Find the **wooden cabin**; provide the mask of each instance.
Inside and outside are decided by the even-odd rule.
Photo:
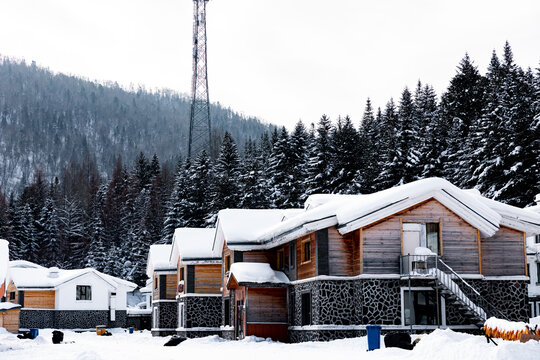
[[[219,212],[215,242],[223,248],[223,293],[226,312],[223,326],[233,326],[235,333],[226,335],[232,339],[244,336],[238,329],[248,330],[239,317],[235,302],[243,299],[250,288],[231,279],[231,269],[236,263],[249,262],[267,263],[273,270],[284,273],[289,281],[286,293],[281,295],[289,308],[280,315],[287,320],[287,341],[326,340],[363,334],[367,324],[381,324],[385,330],[413,329],[423,331],[441,327],[475,331],[487,316],[498,316],[513,320],[525,320],[528,316],[526,285],[528,281],[525,250],[525,237],[540,232],[540,215],[484,198],[474,191],[461,190],[443,179],[431,178],[368,195],[315,195],[308,198],[304,210],[249,210],[227,209]],[[243,305],[249,315],[249,300]],[[260,335],[274,336],[268,332]]]
[[[0,328],[5,328],[8,332],[17,334],[19,330],[19,317],[21,309],[20,305],[9,302],[0,302]]]
[[[170,261],[171,248],[171,244],[158,244],[150,246],[146,272],[149,279],[151,279],[152,297],[152,327],[151,332],[153,336],[165,336],[175,334],[176,330],[177,308],[176,303],[177,281],[176,268],[175,264]]]
[[[176,295],[178,306],[177,334],[188,338],[220,334],[222,306],[221,285],[221,249],[214,246],[215,228],[177,228],[174,233],[171,254],[171,262],[176,264]]]

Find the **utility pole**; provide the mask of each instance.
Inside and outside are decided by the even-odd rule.
[[[211,136],[211,126],[208,87],[207,68],[207,47],[206,24],[206,4],[209,0],[194,0],[194,6],[193,46],[193,63],[192,94],[189,134],[188,157],[196,156],[201,150],[206,150],[210,156]]]

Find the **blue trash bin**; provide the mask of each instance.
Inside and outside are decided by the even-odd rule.
[[[367,333],[368,347],[368,351],[370,351],[381,348],[380,347],[380,342],[381,326],[379,325],[367,325],[366,327]]]
[[[129,334],[133,334],[134,330],[134,327],[129,327],[128,332],[129,330]]]
[[[29,329],[30,334],[31,338],[31,339],[35,339],[39,334],[39,330],[36,328],[33,328]]]

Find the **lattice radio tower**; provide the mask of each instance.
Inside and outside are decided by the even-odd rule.
[[[189,137],[188,156],[191,157],[196,155],[201,151],[205,149],[209,154],[211,145],[210,138],[211,126],[208,87],[207,70],[207,47],[206,24],[206,4],[209,0],[194,0],[194,15],[193,38],[193,66],[192,89],[192,96],[190,120]]]

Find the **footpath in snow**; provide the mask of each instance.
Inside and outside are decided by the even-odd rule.
[[[52,329],[40,330],[40,336],[35,340],[20,340],[0,328],[0,359],[7,360],[15,359],[22,360],[30,359],[51,360],[73,359],[82,360],[131,359],[195,359],[246,358],[256,356],[257,360],[308,359],[434,359],[456,359],[461,360],[472,359],[477,360],[538,359],[540,352],[540,342],[531,341],[525,344],[499,340],[499,346],[488,344],[483,336],[476,336],[454,332],[450,330],[437,330],[423,338],[413,351],[394,348],[383,349],[367,352],[367,337],[323,342],[311,342],[296,344],[285,344],[253,337],[240,341],[227,341],[216,336],[188,340],[175,347],[162,346],[169,338],[152,337],[148,331],[129,334],[120,329],[112,329],[113,337],[97,336],[94,332],[78,333],[66,330],[64,340],[71,343],[55,345],[51,341]]]

